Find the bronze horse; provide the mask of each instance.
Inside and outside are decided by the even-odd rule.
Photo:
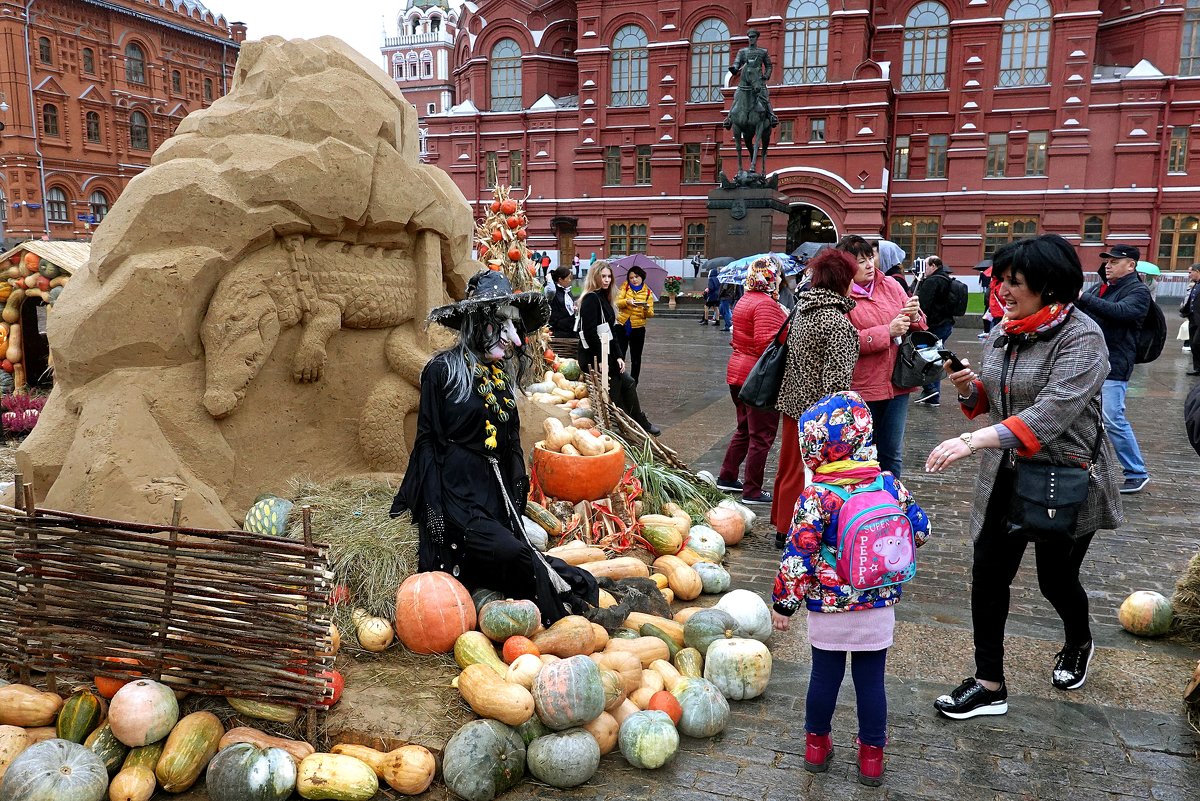
[[[772,117],[770,108],[762,93],[756,92],[752,87],[743,85],[736,92],[726,125],[731,130],[737,149],[739,176],[744,174],[742,150],[744,145],[750,155],[750,172],[766,175],[766,157],[769,145],[772,123]]]

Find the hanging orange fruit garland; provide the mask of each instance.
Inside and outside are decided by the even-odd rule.
[[[477,228],[478,248],[481,260],[491,269],[503,272],[517,292],[543,289],[536,265],[532,263],[527,245],[527,218],[519,201],[512,197],[510,187],[498,185],[492,189],[494,196],[484,220]]]

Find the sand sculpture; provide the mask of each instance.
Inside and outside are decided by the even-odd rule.
[[[134,179],[97,232],[90,260],[62,295],[48,329],[57,382],[39,425],[19,450],[18,463],[46,507],[142,521],[168,520],[173,496],[184,495],[184,522],[193,526],[232,527],[260,491],[284,491],[287,479],[300,473],[320,481],[351,473],[403,470],[417,407],[419,371],[445,332],[423,324],[428,309],[463,296],[467,279],[482,266],[471,258],[472,218],[468,204],[446,174],[419,163],[415,111],[384,72],[336,38],[290,41],[272,37],[244,45],[228,96],[186,118],[155,155],[150,169]]]

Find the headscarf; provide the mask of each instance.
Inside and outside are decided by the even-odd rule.
[[[745,291],[750,292],[763,292],[771,294],[776,290],[778,283],[778,273],[772,261],[766,258],[756,259],[750,266],[745,281]]]
[[[850,485],[872,480],[880,474],[876,448],[873,442],[873,423],[869,408],[857,392],[844,391],[827,395],[808,408],[799,419],[801,456],[804,463],[814,474],[817,482],[839,485]]]

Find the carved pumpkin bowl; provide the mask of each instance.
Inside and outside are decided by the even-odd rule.
[[[533,452],[533,468],[542,491],[549,497],[574,503],[586,500],[590,501],[605,498],[617,485],[625,471],[625,455],[622,447],[598,456],[579,456],[554,452],[535,444]]]

